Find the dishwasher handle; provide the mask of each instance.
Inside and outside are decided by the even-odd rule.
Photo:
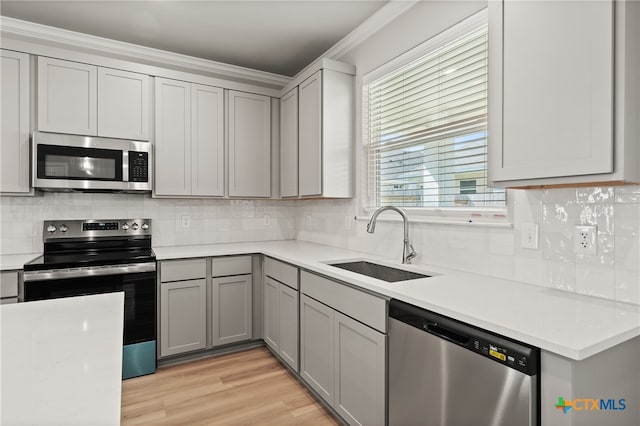
[[[468,346],[471,339],[470,336],[461,334],[448,328],[443,327],[436,322],[429,322],[424,324],[423,328],[427,331],[436,336],[452,342],[462,346]]]

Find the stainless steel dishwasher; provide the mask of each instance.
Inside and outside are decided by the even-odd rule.
[[[397,300],[391,300],[389,307],[389,426],[413,425],[430,426],[468,426],[499,425],[510,426],[539,425],[540,420],[539,381],[539,349],[523,344]]]

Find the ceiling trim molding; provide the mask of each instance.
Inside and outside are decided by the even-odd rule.
[[[0,36],[9,37],[62,47],[74,50],[87,50],[97,52],[106,56],[125,57],[132,61],[142,60],[162,64],[219,74],[279,87],[287,85],[291,79],[290,77],[243,67],[166,51],[77,32],[62,29],[7,17],[0,15]]]
[[[325,52],[320,58],[324,57],[337,60],[346,53],[359,45],[413,6],[421,0],[390,0],[387,4],[382,7],[361,24]]]

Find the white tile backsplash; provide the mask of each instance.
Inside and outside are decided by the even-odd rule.
[[[471,227],[467,225],[451,225],[410,223],[411,239],[418,254],[415,263],[430,264],[489,275],[567,291],[640,304],[640,185],[628,186],[549,189],[545,190],[508,190],[508,197],[513,228]],[[341,227],[344,217],[360,211],[360,200],[337,201],[296,201],[296,235],[298,239],[400,258],[402,250],[402,222],[379,221],[374,235],[365,233],[366,221],[354,221],[351,231]],[[591,224],[598,226],[598,253],[594,255],[575,254],[573,239],[576,225]],[[523,222],[538,223],[540,247],[536,250],[521,248],[520,243],[520,227]],[[314,225],[310,228],[305,220],[307,216],[312,216]]]
[[[447,267],[569,291],[582,293],[640,305],[640,186],[627,186],[537,190],[509,190],[508,195],[513,228],[410,223],[410,238],[418,254],[415,263]],[[42,221],[49,219],[148,217],[154,220],[154,246],[161,246],[289,239],[293,238],[400,259],[402,254],[402,222],[379,221],[375,234],[366,233],[366,221],[353,219],[355,215],[362,215],[359,200],[303,200],[299,201],[158,199],[134,194],[101,194],[48,193],[35,197],[0,197],[0,253],[7,254],[42,251]],[[598,227],[598,255],[575,254],[573,248],[575,225],[595,223]],[[525,221],[539,224],[540,247],[536,251],[520,247],[520,227]],[[191,226],[183,229],[181,218],[184,214],[190,216]],[[270,215],[270,225],[264,225],[264,214]]]
[[[169,199],[154,199],[147,195],[127,194],[46,193],[35,197],[0,197],[0,253],[5,254],[42,252],[42,225],[44,220],[59,219],[104,219],[145,217],[153,220],[153,246],[164,246],[290,239],[295,238],[295,204],[291,201],[249,200]],[[183,215],[190,216],[190,228],[183,228],[181,219]],[[269,225],[264,225],[264,215],[267,211],[271,216]]]

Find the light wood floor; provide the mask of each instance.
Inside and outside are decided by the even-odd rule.
[[[122,394],[122,425],[177,425],[181,424],[196,425],[336,425],[340,424],[314,398],[301,384],[297,382],[266,348],[257,348],[238,353],[195,361],[179,365],[160,368],[155,374],[123,381]]]

